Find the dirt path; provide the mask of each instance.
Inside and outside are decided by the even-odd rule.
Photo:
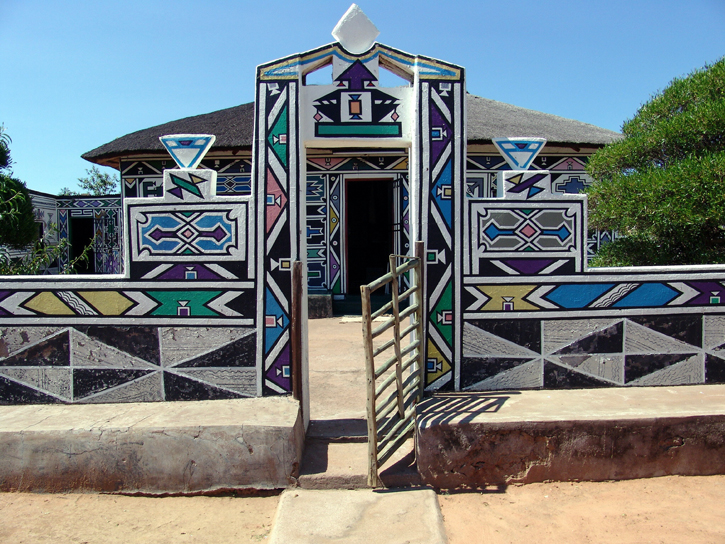
[[[440,495],[439,499],[450,544],[549,543],[725,543],[725,476],[672,477],[616,482],[551,483],[509,487],[503,492]],[[54,495],[2,493],[0,497],[0,542],[25,543],[123,544],[246,543],[264,542],[270,530],[278,500],[278,496],[235,498],[190,497],[154,498],[83,494]]]
[[[440,495],[439,499],[450,544],[555,543],[725,543],[725,476],[693,477],[675,477],[670,477],[612,482],[551,483],[507,487],[504,493]]]
[[[278,496],[233,498],[229,497],[179,497],[157,498],[85,494],[60,494],[52,495],[21,493],[0,493],[0,542],[19,544],[41,543],[66,544],[164,544],[203,543],[216,544],[230,542],[242,544],[263,542],[269,533],[278,501]]]

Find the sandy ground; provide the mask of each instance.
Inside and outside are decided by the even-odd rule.
[[[725,476],[672,477],[616,482],[545,483],[516,486],[484,493],[465,493],[439,496],[449,544],[550,543],[725,543]],[[270,530],[279,497],[188,497],[154,498],[83,494],[48,495],[17,493],[1,493],[0,501],[0,543],[116,543],[264,543]]]
[[[279,497],[178,497],[156,498],[85,494],[60,494],[52,495],[21,493],[0,493],[0,543],[23,543],[86,544],[145,543],[149,544],[218,543],[232,542],[240,544],[263,542],[269,533]]]
[[[555,543],[725,543],[725,476],[693,477],[672,477],[612,482],[546,483],[509,487],[502,492],[438,495],[450,544]]]

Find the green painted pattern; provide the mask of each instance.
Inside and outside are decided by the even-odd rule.
[[[452,324],[444,324],[442,320],[442,315],[444,311],[452,311],[452,296],[453,286],[452,282],[449,282],[437,304],[434,308],[431,316],[431,320],[434,326],[446,341],[451,348],[453,344],[453,329]]]
[[[317,123],[317,134],[320,136],[346,136],[350,137],[359,136],[384,136],[397,137],[402,135],[400,124],[387,124],[363,125],[352,123],[329,124],[325,123]]]
[[[283,165],[287,167],[288,156],[287,158],[288,146],[286,143],[282,143],[282,137],[287,137],[288,131],[288,109],[286,105],[280,112],[268,136],[268,142]]]
[[[189,317],[211,316],[215,317],[221,315],[204,305],[221,295],[222,291],[149,291],[144,294],[146,294],[158,302],[161,305],[153,311],[150,315],[159,316],[179,316],[179,307],[189,307]],[[180,301],[186,303],[180,305]]]

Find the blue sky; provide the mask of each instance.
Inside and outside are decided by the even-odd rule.
[[[292,2],[254,0],[157,2],[153,0],[0,0],[0,119],[12,139],[13,173],[31,188],[55,194],[62,186],[76,188],[76,181],[91,165],[79,155],[125,134],[169,121],[253,101],[255,65],[332,42],[331,30],[352,2],[348,0]],[[381,32],[378,41],[414,54],[422,54],[465,66],[469,93],[617,130],[652,93],[666,86],[668,82],[725,55],[725,0],[670,0],[431,1],[358,0],[360,6]]]

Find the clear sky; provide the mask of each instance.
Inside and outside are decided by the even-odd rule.
[[[253,101],[255,65],[332,42],[331,31],[352,0],[281,1],[151,0],[0,0],[0,118],[12,140],[13,171],[32,189],[56,194],[63,185],[76,189],[76,181],[91,165],[79,155],[127,133],[185,117],[209,112]],[[359,5],[381,32],[378,41],[396,48],[465,66],[469,93],[617,130],[652,93],[666,86],[668,82],[725,55],[725,0],[479,0],[475,1],[385,0],[358,0]]]

